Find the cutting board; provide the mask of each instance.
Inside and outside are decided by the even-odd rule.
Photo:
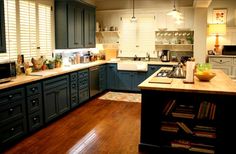
[[[170,84],[171,83],[173,79],[172,78],[162,77],[154,77],[148,82],[151,83],[157,83]]]

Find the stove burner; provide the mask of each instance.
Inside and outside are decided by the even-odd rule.
[[[168,77],[169,75],[169,74],[173,71],[168,69],[165,69],[161,70],[159,73],[158,72],[156,76],[159,77]]]

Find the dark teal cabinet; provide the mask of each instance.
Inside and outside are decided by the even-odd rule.
[[[35,82],[37,83],[32,83],[26,86],[27,105],[28,130],[31,132],[32,131],[34,131],[40,128],[43,124],[43,112],[42,105],[43,107],[42,100],[42,87],[41,82]]]
[[[89,73],[88,69],[86,69],[78,71],[78,91],[79,99],[79,103],[82,103],[89,99]]]
[[[107,86],[107,82],[106,69],[106,65],[100,65],[99,68],[99,91],[102,92],[106,90]]]
[[[70,110],[70,105],[69,86],[69,75],[65,75],[63,76],[58,77],[50,79],[49,79],[43,82],[44,100],[44,114],[45,122],[48,122],[52,120],[58,116],[64,113],[69,110]]]
[[[80,48],[84,46],[84,42],[83,31],[84,30],[83,23],[84,22],[83,17],[84,19],[83,15],[84,11],[83,7],[80,3],[76,2],[72,2],[68,3],[68,47],[71,48]]]
[[[118,83],[118,89],[121,90],[125,90],[129,91],[132,90],[133,80],[133,74],[134,76],[133,72],[125,71],[118,71],[118,81],[117,79]]]
[[[71,99],[70,100],[71,104],[71,108],[73,108],[79,105],[78,96],[78,84],[77,79],[78,81],[77,75],[78,77],[77,72],[72,72],[74,73],[70,73],[70,95]]]
[[[55,34],[56,45],[56,49],[81,48],[88,48],[95,47],[95,7],[91,6],[75,0],[65,1],[67,0],[56,0],[55,3],[55,30],[56,36]]]
[[[139,84],[143,82],[146,78],[147,74],[147,72],[134,72],[134,84],[132,86],[132,90],[136,91],[140,91],[140,89],[138,87]]]
[[[112,90],[116,90],[118,89],[117,78],[118,74],[117,73],[117,64],[107,64],[107,89]]]
[[[84,10],[84,44],[85,42],[84,46],[87,48],[90,48],[95,47],[95,30],[96,32],[95,26],[96,22],[95,19],[96,21],[95,14],[95,7],[87,6],[86,6]]]
[[[0,2],[0,53],[4,53],[6,52],[6,48],[5,33],[5,28],[4,13],[4,1],[2,0]]]
[[[1,149],[6,144],[13,142],[22,137],[27,133],[26,109],[25,102],[25,89],[22,87],[14,87],[14,90],[13,88],[9,90],[1,90],[0,93],[0,145]]]

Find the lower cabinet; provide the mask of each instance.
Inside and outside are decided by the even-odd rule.
[[[58,116],[70,110],[70,106],[69,87],[69,76],[67,75],[63,75],[65,76],[58,77],[51,79],[49,79],[43,82],[44,96],[44,117],[45,122],[48,122],[52,120]]]
[[[118,71],[118,79],[117,77],[118,88],[119,90],[132,91],[140,91],[140,88],[139,90],[138,85],[146,79],[146,72],[140,72],[124,71]]]
[[[118,89],[117,80],[117,75],[118,77],[117,70],[117,64],[107,64],[107,89],[112,90],[116,90]]]
[[[82,103],[89,99],[89,73],[88,69],[86,69],[78,71],[78,91],[79,99],[79,103]]]
[[[99,91],[102,92],[106,90],[107,86],[107,82],[106,69],[106,65],[100,65],[99,68]]]
[[[27,132],[26,110],[25,102],[25,89],[22,87],[14,87],[14,89],[8,90],[1,90],[0,93],[0,153],[3,146],[4,148],[4,145],[8,144],[17,140],[24,136]]]

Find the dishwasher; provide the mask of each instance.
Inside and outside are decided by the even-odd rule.
[[[94,96],[100,92],[99,85],[99,66],[96,66],[89,68],[90,80],[90,97]]]

